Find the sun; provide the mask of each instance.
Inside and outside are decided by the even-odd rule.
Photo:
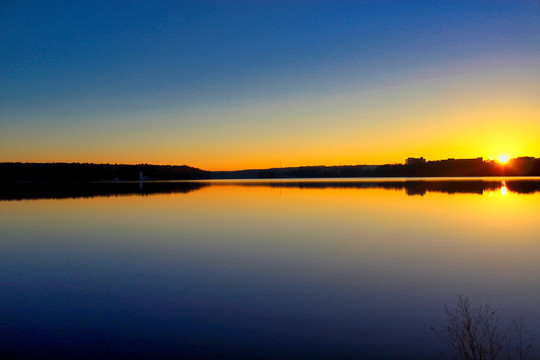
[[[505,163],[509,161],[509,156],[507,155],[500,155],[498,159],[500,161],[498,162]]]

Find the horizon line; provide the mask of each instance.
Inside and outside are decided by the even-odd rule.
[[[285,166],[261,168],[247,168],[231,170],[208,170],[191,165],[185,164],[167,164],[145,163],[113,163],[109,162],[105,163],[91,162],[70,162],[62,161],[40,162],[5,161],[0,162],[0,164],[39,164],[43,165],[48,164],[67,164],[90,165],[130,166],[153,166],[188,167],[208,172],[232,172],[247,171],[300,168],[331,167],[380,166],[411,165],[416,165],[431,162],[445,161],[480,160],[483,162],[493,162],[503,164],[518,159],[540,159],[533,156],[519,156],[511,158],[504,162],[491,158],[480,157],[466,158],[452,158],[429,160],[422,157],[409,157],[402,163],[366,164],[350,164],[328,165],[319,164],[315,165]],[[412,161],[414,163],[407,164],[408,161]]]

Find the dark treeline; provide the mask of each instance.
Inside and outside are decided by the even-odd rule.
[[[453,159],[434,161],[416,161],[412,161],[405,164],[337,166],[314,166],[252,170],[228,171],[218,171],[210,172],[187,166],[151,165],[147,164],[131,165],[75,163],[0,163],[0,182],[85,182],[118,180],[123,181],[158,180],[240,179],[311,178],[374,177],[457,177],[524,176],[540,176],[540,160],[532,157],[523,157],[510,160],[506,165],[495,161],[484,161],[480,158],[474,159]]]
[[[146,164],[134,165],[100,164],[78,163],[0,163],[0,181],[5,182],[25,181],[30,182],[78,182],[118,180],[125,181],[134,181],[143,179],[148,180],[181,180],[206,179],[210,177],[210,173],[199,169],[186,166],[150,165]]]
[[[451,194],[482,194],[487,191],[497,191],[504,187],[511,192],[526,194],[540,192],[540,179],[510,179],[505,181],[497,180],[410,180],[394,181],[348,180],[334,181],[330,180],[238,181],[178,181],[160,182],[156,181],[146,182],[103,182],[69,183],[48,182],[32,183],[5,183],[0,186],[0,200],[60,199],[65,198],[78,198],[101,197],[132,195],[146,196],[154,194],[177,193],[185,194],[212,186],[232,186],[286,188],[293,188],[306,190],[331,188],[340,189],[381,189],[399,191],[405,191],[408,196],[423,195],[429,192],[435,192]]]
[[[223,172],[212,172],[212,177],[218,179],[247,179],[280,178],[322,178],[345,177],[469,177],[476,176],[480,177],[499,176],[540,176],[540,160],[532,157],[522,157],[510,160],[506,165],[495,161],[485,161],[480,158],[476,159],[452,159],[435,161],[419,162],[408,164],[379,165],[329,166],[315,166],[253,170],[246,170]]]

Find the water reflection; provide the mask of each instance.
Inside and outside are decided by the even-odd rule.
[[[508,319],[523,315],[532,330],[537,332],[540,324],[539,208],[540,194],[534,180],[503,179],[435,181],[394,179],[385,181],[318,181],[298,180],[273,182],[143,183],[142,194],[139,182],[124,184],[87,184],[82,192],[72,188],[46,188],[44,193],[30,193],[34,198],[87,196],[75,199],[0,202],[0,358],[310,358],[381,358],[407,359],[440,358],[441,345],[429,327],[444,324],[443,304],[453,302],[458,294],[469,296],[474,303],[490,302]],[[24,198],[24,187],[12,198]],[[499,194],[503,187],[508,188],[505,197]]]
[[[502,185],[500,189],[501,195],[503,195],[503,196],[507,194],[508,190],[506,183],[506,181],[502,181]]]
[[[8,183],[0,184],[0,200],[19,200],[42,199],[82,198],[136,195],[144,196],[154,194],[162,194],[177,193],[186,194],[211,185],[201,182],[166,181],[160,182],[155,182],[105,182],[83,183]]]
[[[475,179],[471,180],[459,179],[446,180],[436,179],[403,180],[367,180],[363,179],[349,180],[335,180],[305,179],[258,181],[178,181],[122,182],[70,183],[14,183],[0,184],[0,200],[49,199],[76,198],[86,198],[100,196],[138,195],[143,196],[154,194],[180,193],[185,194],[211,186],[231,186],[312,189],[379,189],[403,191],[410,196],[418,195],[422,196],[429,192],[434,192],[450,194],[476,194],[481,195],[487,192],[499,191],[504,196],[508,191],[521,194],[528,194],[540,192],[540,178],[521,178],[508,180],[490,179]]]

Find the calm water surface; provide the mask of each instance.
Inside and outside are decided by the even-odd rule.
[[[489,302],[499,310],[503,320],[523,316],[531,332],[540,332],[540,180],[503,179],[456,181],[397,181],[253,181],[235,182],[98,184],[77,188],[4,189],[0,202],[0,349],[1,357],[100,358],[122,357],[201,358],[439,358],[444,347],[430,326],[444,326],[443,305],[453,303],[459,293],[469,297],[474,304]]]

